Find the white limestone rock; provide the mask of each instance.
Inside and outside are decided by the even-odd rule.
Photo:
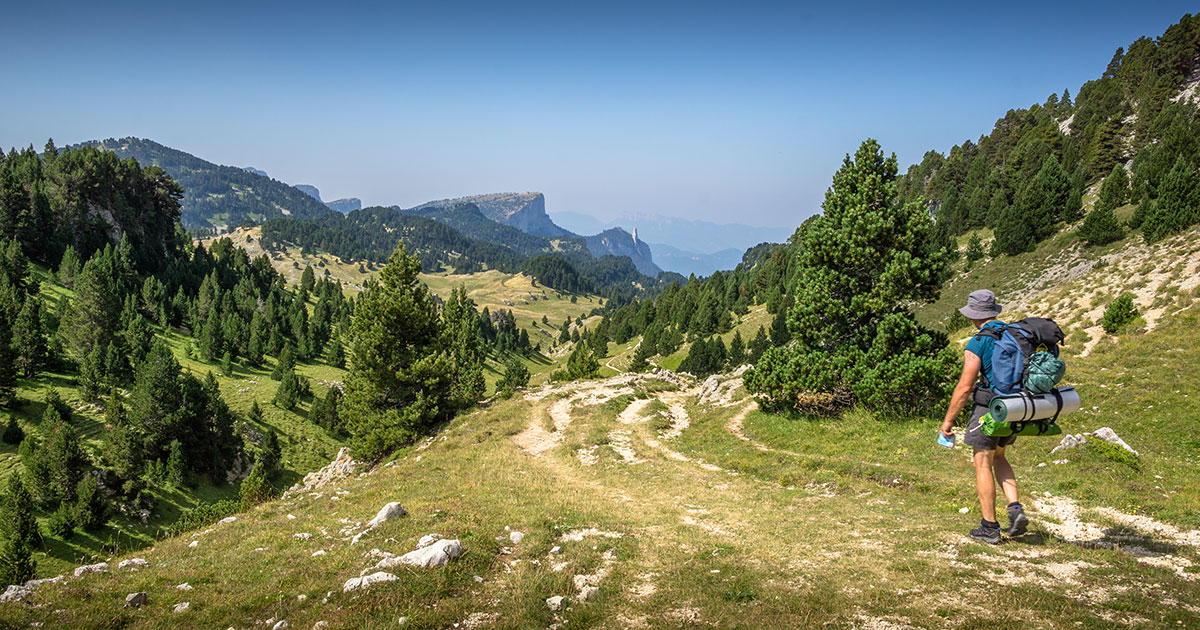
[[[0,596],[0,603],[17,602],[25,602],[32,594],[32,589],[19,585],[10,585]]]
[[[182,602],[177,604],[173,608],[173,613],[178,614],[186,612],[190,609],[190,602]]]
[[[350,592],[361,588],[365,588],[374,584],[394,581],[398,580],[397,576],[386,572],[380,571],[366,576],[351,578],[344,583],[343,592]]]
[[[131,571],[134,571],[140,568],[148,568],[149,564],[144,558],[132,558],[126,560],[120,561],[117,566],[118,569],[127,569]]]
[[[148,597],[145,592],[136,592],[128,594],[123,607],[128,608],[137,608],[147,603]]]
[[[429,546],[443,538],[440,534],[432,533],[422,537],[418,540],[417,547],[419,549]]]
[[[565,606],[565,600],[563,596],[553,596],[545,600],[547,607],[552,611],[561,611]]]
[[[425,568],[432,568],[446,565],[449,561],[457,558],[462,555],[463,549],[458,539],[443,540],[439,540],[428,546],[408,553],[396,558],[382,560],[379,564],[390,563],[396,563]]]
[[[78,567],[74,570],[74,576],[77,578],[89,573],[101,573],[108,572],[109,568],[109,563],[103,562],[90,565],[86,565]]]
[[[1103,440],[1111,444],[1121,447],[1136,456],[1140,456],[1139,452],[1135,450],[1116,434],[1114,430],[1108,427],[1104,427],[1091,433],[1090,436]]]
[[[367,523],[368,528],[373,528],[389,520],[405,516],[406,512],[402,505],[398,502],[392,502],[387,504],[378,512],[376,516]]]

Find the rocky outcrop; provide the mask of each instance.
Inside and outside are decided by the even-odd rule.
[[[368,522],[368,527],[373,528],[389,520],[405,516],[406,512],[402,505],[398,502],[390,502],[381,508],[375,517]]]
[[[290,494],[311,491],[352,475],[357,472],[361,464],[352,458],[348,448],[343,447],[338,452],[333,461],[324,467],[305,476],[302,481],[291,488],[284,494]]]
[[[294,188],[301,191],[319,201],[321,201],[320,192],[318,188],[314,186],[305,184],[295,184]]]
[[[344,198],[332,201],[325,202],[325,205],[331,209],[344,214],[362,209],[362,203],[360,199],[351,197],[352,198]]]
[[[652,253],[649,246],[621,228],[613,228],[592,236],[585,237],[585,241],[590,252],[598,258],[604,255],[628,256],[639,272],[655,278],[662,270],[654,263]]]
[[[378,583],[390,582],[398,580],[398,577],[390,573],[380,571],[372,574],[361,577],[350,578],[344,583],[343,592],[350,592],[361,588],[365,588]]]
[[[428,202],[408,210],[418,211],[436,207],[449,208],[460,204],[469,203],[476,205],[485,216],[502,224],[511,226],[529,234],[550,237],[573,236],[570,232],[556,225],[547,214],[544,195],[539,192],[497,193]]]

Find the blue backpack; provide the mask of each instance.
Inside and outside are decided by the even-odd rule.
[[[1044,318],[1028,318],[998,327],[983,327],[977,336],[987,336],[996,340],[992,356],[992,380],[983,377],[983,385],[997,395],[1008,395],[1025,392],[1037,394],[1049,393],[1062,377],[1065,371],[1065,364],[1059,357],[1059,346],[1065,338],[1061,328],[1052,320]]]

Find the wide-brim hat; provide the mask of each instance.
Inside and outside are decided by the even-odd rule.
[[[967,305],[959,309],[959,312],[969,319],[988,319],[998,316],[1002,310],[1002,305],[996,303],[994,294],[991,290],[981,289],[971,292],[967,299]]]

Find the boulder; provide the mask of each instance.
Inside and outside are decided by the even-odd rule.
[[[343,592],[349,592],[375,584],[399,580],[396,575],[381,571],[361,577],[350,578],[344,583]]]
[[[176,604],[173,608],[173,613],[177,614],[187,612],[190,608],[190,602],[183,602]]]
[[[32,594],[32,589],[19,585],[10,585],[0,596],[0,603],[15,602],[25,602]]]
[[[126,560],[120,561],[117,566],[118,569],[127,569],[132,571],[141,568],[148,568],[149,564],[145,559],[139,558],[132,558]]]
[[[88,573],[99,573],[108,572],[109,566],[107,563],[103,562],[90,565],[86,565],[78,567],[74,570],[74,576],[78,578]]]
[[[356,473],[360,464],[351,457],[349,448],[344,447],[339,450],[332,462],[319,470],[306,475],[302,481],[288,490],[285,495],[318,489],[336,481],[350,476]]]
[[[227,524],[235,522],[239,519],[235,516],[230,516],[220,520],[218,523],[221,524]]]
[[[194,589],[189,583],[185,582],[178,585],[173,588],[182,591],[189,591]]]
[[[126,596],[124,606],[126,608],[137,608],[147,603],[148,599],[146,592],[134,592],[136,593],[131,593]]]
[[[1130,446],[1122,439],[1110,427],[1104,427],[1088,435],[1092,437],[1103,440],[1111,444],[1119,446],[1136,456],[1140,456],[1140,454]]]
[[[547,607],[552,611],[559,611],[563,609],[565,605],[565,600],[563,596],[553,596],[545,600]]]
[[[590,601],[598,595],[599,591],[599,587],[593,586],[586,586],[580,590],[579,597],[579,601]]]
[[[383,559],[379,564],[390,563],[396,563],[425,568],[444,566],[450,561],[462,555],[463,549],[459,540],[455,539],[449,540],[439,540],[428,546],[408,553],[398,558]]]
[[[32,590],[43,584],[50,583],[58,583],[64,580],[63,574],[52,578],[34,579],[25,583],[25,587]]]
[[[389,520],[405,516],[406,512],[402,505],[398,502],[392,502],[385,505],[367,524],[368,528],[373,528]]]
[[[430,546],[435,542],[442,539],[440,535],[435,533],[431,533],[424,536],[419,539],[417,545],[418,549]]]

